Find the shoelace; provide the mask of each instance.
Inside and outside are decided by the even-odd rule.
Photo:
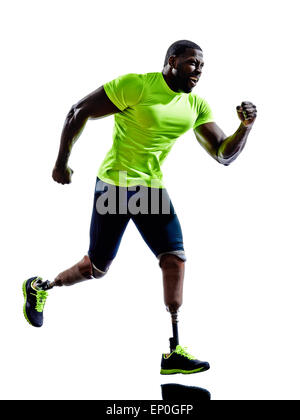
[[[35,308],[37,312],[43,312],[43,311],[48,294],[46,291],[42,290],[37,290],[35,295],[33,292],[32,295],[36,296],[36,306]]]
[[[194,360],[197,359],[186,351],[187,349],[187,347],[182,347],[179,345],[178,344],[175,350],[175,354],[176,353],[189,359],[190,360]]]

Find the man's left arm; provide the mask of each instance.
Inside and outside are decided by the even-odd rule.
[[[237,131],[232,135],[228,137],[223,132],[216,123],[212,122],[202,124],[194,129],[195,134],[198,141],[210,155],[220,163],[227,166],[236,159],[243,149],[246,143],[247,138],[253,126],[257,115],[256,106],[250,102],[245,101],[239,106],[237,106],[237,114],[241,122],[241,123]]]

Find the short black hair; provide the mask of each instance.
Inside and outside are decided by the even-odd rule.
[[[181,40],[174,42],[168,49],[166,55],[164,63],[165,67],[168,63],[169,57],[173,55],[177,56],[184,53],[186,49],[190,48],[195,49],[202,51],[201,47],[195,43],[191,41],[185,40]]]

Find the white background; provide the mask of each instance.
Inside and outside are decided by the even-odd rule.
[[[12,1],[1,6],[1,173],[1,351],[0,399],[161,399],[160,383],[175,382],[208,388],[214,399],[300,399],[299,316],[299,137],[297,125],[299,110],[298,1],[176,1],[54,1]],[[170,44],[179,39],[188,39],[200,44],[204,52],[205,67],[201,81],[194,91],[210,103],[219,126],[230,136],[240,125],[234,108],[244,100],[254,101],[258,109],[258,117],[242,155],[229,168],[219,165],[200,147],[191,131],[178,140],[164,166],[165,181],[181,222],[187,256],[184,303],[180,312],[180,341],[197,357],[210,362],[212,370],[198,375],[163,377],[159,374],[161,353],[168,351],[171,323],[163,303],[161,272],[156,261],[132,223],[127,228],[117,258],[105,278],[51,291],[45,310],[45,324],[40,330],[32,327],[23,319],[21,286],[24,279],[36,275],[50,279],[79,260],[87,252],[94,185],[98,168],[111,145],[113,117],[90,122],[73,150],[69,165],[74,169],[73,183],[67,187],[54,183],[50,176],[57,154],[62,126],[71,105],[104,83],[122,74],[161,71],[166,51]]]

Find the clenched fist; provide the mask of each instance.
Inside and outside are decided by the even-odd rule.
[[[238,116],[241,121],[242,121],[243,125],[247,127],[252,126],[256,118],[257,114],[256,106],[252,103],[247,101],[245,101],[241,103],[241,105],[236,107]]]
[[[73,170],[67,166],[59,167],[55,165],[54,170],[53,168],[52,176],[53,180],[61,184],[67,184],[71,183],[71,179],[73,172]]]

